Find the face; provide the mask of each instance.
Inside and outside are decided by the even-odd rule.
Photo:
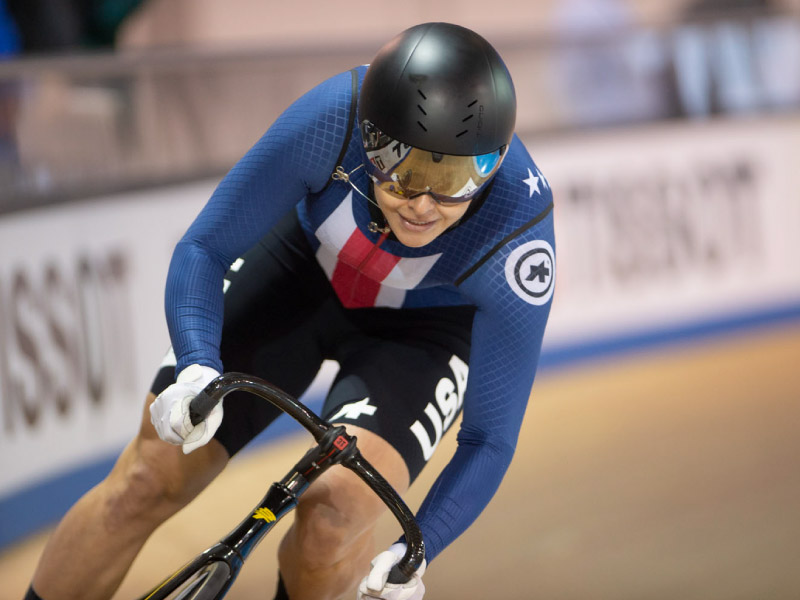
[[[374,188],[376,200],[390,228],[400,242],[409,247],[420,247],[428,244],[434,240],[463,216],[469,207],[470,201],[457,203],[439,204],[429,195],[421,195],[411,199],[402,198],[376,187]]]

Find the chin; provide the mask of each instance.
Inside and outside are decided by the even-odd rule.
[[[404,237],[402,238],[398,236],[398,240],[405,246],[415,248],[421,247],[427,245],[431,240],[411,240]]]
[[[395,233],[397,238],[402,244],[406,246],[415,248],[422,247],[432,242],[437,236],[433,236],[419,237],[411,235],[405,234],[398,235]]]

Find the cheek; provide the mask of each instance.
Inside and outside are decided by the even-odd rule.
[[[456,221],[463,217],[467,210],[467,206],[459,206],[446,209],[440,209],[440,214],[446,222],[451,223]]]
[[[401,204],[400,202],[396,202],[384,200],[378,201],[379,208],[384,212],[388,214],[397,212]]]

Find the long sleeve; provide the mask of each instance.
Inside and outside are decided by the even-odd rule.
[[[511,462],[534,379],[552,297],[540,302],[528,303],[509,286],[509,261],[524,263],[529,255],[534,259],[525,266],[538,265],[540,270],[528,274],[548,278],[549,285],[553,285],[554,269],[552,215],[536,227],[511,241],[484,264],[462,285],[462,289],[476,299],[479,307],[474,320],[470,368],[462,424],[457,437],[458,445],[456,452],[427,495],[418,513],[418,518],[426,545],[426,555],[429,562],[470,526],[494,496]],[[539,258],[536,248],[550,249]]]
[[[177,359],[177,372],[193,362],[223,370],[219,355],[223,313],[223,276],[234,260],[253,245],[308,193],[322,188],[328,179],[346,135],[352,93],[351,74],[343,73],[319,85],[292,104],[223,179],[206,205],[175,248],[168,274],[165,297],[165,308],[170,335]]]

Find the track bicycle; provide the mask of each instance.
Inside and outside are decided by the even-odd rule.
[[[425,554],[422,535],[410,510],[394,489],[364,458],[356,446],[356,437],[348,435],[343,426],[334,426],[320,418],[295,398],[261,379],[241,373],[232,372],[221,375],[210,383],[190,404],[190,418],[195,426],[228,394],[236,390],[252,393],[268,401],[295,419],[313,435],[317,445],[309,450],[280,481],[272,484],[263,499],[240,524],[218,542],[200,554],[145,595],[139,600],[217,600],[223,598],[230,589],[247,558],[260,541],[280,519],[296,507],[299,498],[313,481],[334,464],[339,464],[351,470],[363,480],[387,506],[401,525],[407,545],[407,552],[391,570],[389,583],[407,582],[421,564]]]

